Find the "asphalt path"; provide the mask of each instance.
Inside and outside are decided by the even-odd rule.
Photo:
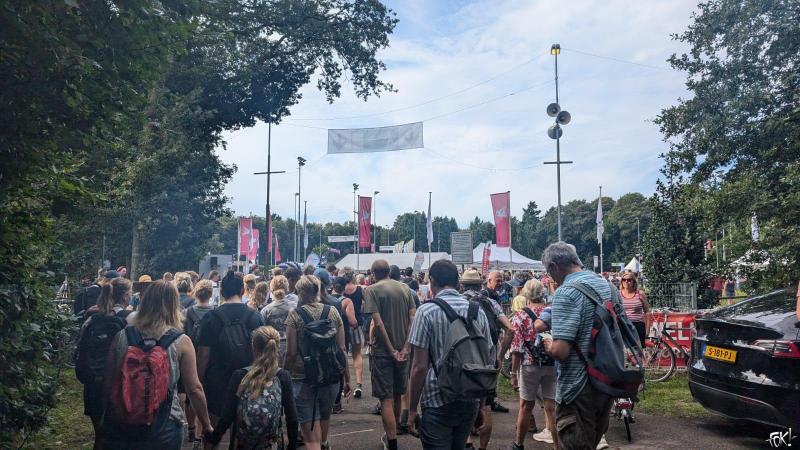
[[[632,443],[627,442],[623,421],[611,418],[606,437],[611,449],[726,449],[770,448],[767,439],[771,431],[778,431],[768,427],[714,416],[700,419],[686,419],[656,416],[637,412],[635,422],[632,426]],[[370,412],[377,402],[371,395],[368,356],[365,356],[363,397],[359,399],[351,398],[344,406],[344,413],[331,416],[329,442],[333,450],[379,450],[383,448],[380,440],[383,433],[380,417]],[[514,435],[516,414],[518,407],[516,399],[503,399],[502,403],[511,409],[510,413],[493,413],[494,427],[489,449],[509,449]],[[398,436],[399,449],[422,449],[419,440],[409,435]],[[534,441],[528,433],[525,444],[525,449],[549,449],[553,446]],[[540,427],[544,425],[543,409],[536,405],[534,415]],[[227,437],[218,448],[228,449]],[[192,446],[187,444],[182,448],[189,450]],[[795,443],[800,443],[800,437]]]

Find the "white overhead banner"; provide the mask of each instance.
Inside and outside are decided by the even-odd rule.
[[[423,147],[423,122],[414,123],[392,126],[373,128],[347,129],[328,129],[328,154],[381,152],[403,150]]]
[[[327,236],[327,239],[329,243],[353,242],[357,241],[358,236],[352,235],[354,236]]]

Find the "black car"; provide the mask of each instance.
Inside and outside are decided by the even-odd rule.
[[[781,290],[751,299],[696,317],[696,334],[692,344],[692,353],[689,371],[689,385],[693,398],[708,410],[733,418],[750,420],[776,426],[800,428],[800,329],[796,325],[796,299],[794,290]]]

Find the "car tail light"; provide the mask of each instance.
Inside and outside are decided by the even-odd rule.
[[[798,347],[798,343],[784,340],[757,340],[752,344],[765,349],[771,352],[771,356],[783,358],[796,358],[800,359],[800,347]]]

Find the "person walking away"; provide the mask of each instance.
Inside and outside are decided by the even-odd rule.
[[[214,307],[211,303],[214,289],[211,280],[200,280],[194,287],[193,296],[197,302],[186,310],[183,329],[186,334],[190,338],[195,349],[199,348],[199,343],[200,325],[203,318],[208,313],[212,311]],[[193,410],[190,405],[190,399],[186,395],[184,406],[184,411],[187,417],[188,429],[187,441],[192,442],[196,448],[199,447],[201,436],[196,432],[197,426],[197,421]]]
[[[208,433],[214,431],[208,415],[203,387],[198,378],[194,347],[189,337],[179,331],[182,326],[178,291],[173,284],[162,280],[154,282],[144,293],[136,316],[123,332],[118,333],[110,349],[107,374],[104,385],[104,392],[107,400],[102,427],[102,448],[126,450],[179,450],[183,441],[183,429],[184,417],[177,394],[177,382],[182,379],[194,410],[204,431]],[[133,376],[147,373],[143,376]]]
[[[490,297],[489,280],[493,280],[491,292],[496,292],[497,287],[503,283],[503,273],[499,271],[492,272],[489,277],[486,290],[481,290],[482,282],[481,273],[474,269],[470,269],[465,271],[460,280],[464,291],[463,296],[469,301],[474,301],[479,304],[486,316],[489,323],[491,340],[494,348],[500,345],[500,354],[491,354],[495,359],[498,369],[502,364],[502,357],[510,346],[513,335],[513,330],[510,322],[504,313],[502,308],[497,301]],[[493,428],[492,411],[509,412],[508,408],[500,404],[496,398],[496,393],[490,393],[482,406],[481,418],[482,424],[478,429],[479,443],[479,449],[487,449],[489,445]],[[500,342],[501,332],[504,340]]]
[[[243,304],[240,297],[244,288],[242,279],[239,278],[230,270],[221,281],[221,293],[223,303],[205,316],[201,322],[198,340],[198,371],[206,391],[209,413],[216,419],[222,412],[225,387],[233,372],[252,363],[252,354],[250,350],[251,332],[262,325],[261,317],[257,312]]]
[[[82,383],[84,388],[83,392],[84,414],[90,418],[95,434],[94,450],[101,449],[101,421],[103,414],[103,384],[107,368],[107,359],[113,340],[118,332],[126,327],[125,318],[115,309],[115,305],[125,305],[130,297],[132,288],[131,282],[123,278],[116,278],[100,287],[101,291],[93,307],[96,311],[84,323],[80,330],[76,352],[76,359],[75,370],[77,379]]]
[[[546,428],[532,437],[538,441],[553,444],[555,409],[556,372],[553,359],[545,352],[537,338],[537,331],[534,324],[542,314],[545,307],[544,300],[545,287],[537,280],[533,279],[526,282],[524,287],[526,306],[513,315],[512,324],[515,332],[511,347],[512,361],[511,383],[514,390],[519,392],[520,404],[516,422],[516,434],[511,450],[524,450],[524,442],[537,394],[540,388],[544,399],[545,419]]]
[[[344,291],[344,296],[348,298],[352,301],[358,326],[352,330],[351,343],[355,381],[354,398],[362,398],[363,355],[362,351],[366,342],[365,336],[368,334],[370,320],[368,315],[364,314],[363,309],[363,298],[364,288],[355,281],[356,274],[353,268],[346,266],[341,269],[342,278],[347,282]]]
[[[275,275],[270,282],[270,290],[272,301],[261,310],[262,320],[265,325],[273,327],[278,332],[280,337],[279,346],[279,354],[278,361],[279,367],[284,367],[284,362],[286,350],[286,328],[285,323],[289,313],[293,309],[289,304],[287,300],[289,293],[289,284],[287,278],[282,275]]]
[[[638,334],[641,346],[645,348],[645,343],[651,323],[650,308],[646,294],[638,288],[638,281],[635,274],[631,272],[625,272],[621,278],[620,283],[621,287],[620,294],[625,313],[628,318],[634,326]]]
[[[298,295],[296,293],[295,286],[297,282],[300,278],[302,274],[298,268],[294,266],[289,266],[286,270],[284,274],[288,281],[289,287],[289,293],[286,299],[288,303],[293,309],[297,307],[299,299]]]
[[[174,283],[179,292],[181,308],[184,311],[195,303],[195,299],[192,297],[193,285],[189,273],[183,272],[177,272],[174,276]]]
[[[556,393],[556,424],[559,446],[569,449],[595,449],[608,428],[612,397],[593,388],[588,378],[585,366],[574,349],[576,346],[585,355],[589,355],[595,308],[595,303],[574,287],[574,283],[580,283],[596,291],[600,298],[611,298],[610,284],[593,272],[585,271],[573,245],[563,242],[557,242],[547,247],[542,256],[542,262],[558,287],[552,298],[552,339],[543,340],[545,348],[560,364]]]
[[[242,303],[247,304],[253,296],[255,288],[257,281],[256,275],[250,273],[243,276],[244,288],[244,292],[241,297]]]
[[[397,425],[400,417],[401,399],[407,388],[407,368],[409,351],[408,334],[416,309],[413,294],[405,284],[389,278],[390,268],[387,260],[377,260],[370,266],[376,282],[364,291],[364,312],[372,315],[373,331],[375,336],[370,353],[370,367],[373,396],[381,402],[381,414],[385,433],[382,439],[385,449],[397,450]]]
[[[317,268],[313,274],[320,282],[320,297],[321,303],[335,308],[340,317],[343,319],[343,327],[345,338],[345,354],[350,345],[349,320],[345,313],[341,300],[337,297],[328,293],[331,285],[331,281],[329,273],[321,268]],[[342,411],[341,399],[343,386],[343,380],[340,380],[340,387],[335,400],[332,412],[339,415]]]
[[[481,400],[477,398],[451,397],[446,395],[440,383],[444,380],[441,362],[444,355],[451,349],[446,348],[451,328],[458,324],[455,319],[451,322],[446,311],[438,302],[444,302],[445,306],[456,315],[465,319],[480,333],[481,339],[465,339],[480,347],[470,349],[480,351],[485,357],[484,365],[491,367],[493,362],[489,323],[484,312],[476,303],[467,301],[456,289],[459,283],[458,269],[450,260],[439,260],[432,264],[428,273],[429,283],[434,299],[423,303],[415,316],[409,337],[409,342],[413,349],[413,359],[409,383],[410,399],[408,426],[412,435],[419,431],[423,450],[448,450],[465,448],[468,435],[478,415]],[[420,421],[419,406],[422,410]]]
[[[287,350],[285,364],[292,376],[296,407],[303,440],[307,450],[318,450],[331,447],[327,444],[330,417],[339,386],[339,381],[343,375],[345,381],[344,394],[346,398],[350,395],[349,376],[345,354],[345,345],[343,323],[341,318],[334,308],[320,302],[320,281],[314,276],[303,275],[297,282],[296,289],[299,299],[298,307],[289,313],[286,322]]]
[[[212,444],[206,447],[215,448],[231,425],[236,425],[231,429],[230,448],[239,449],[295,450],[298,444],[297,439],[298,422],[291,377],[288,371],[278,367],[280,333],[270,326],[262,326],[253,331],[252,338],[252,351],[254,359],[253,365],[235,371],[227,385],[223,412],[213,433],[208,436],[207,443]],[[283,444],[283,429],[287,431],[288,445]]]
[[[174,277],[173,273],[169,272],[165,272],[162,276],[162,280],[170,282],[172,282],[174,281]]]
[[[213,293],[211,301],[211,304],[216,307],[220,302],[220,290],[219,283],[221,279],[220,273],[216,270],[212,270],[209,274],[208,279],[212,282]]]
[[[263,308],[267,305],[267,301],[269,290],[269,286],[267,282],[261,281],[256,283],[255,287],[253,291],[252,297],[248,300],[247,305],[260,313]]]

